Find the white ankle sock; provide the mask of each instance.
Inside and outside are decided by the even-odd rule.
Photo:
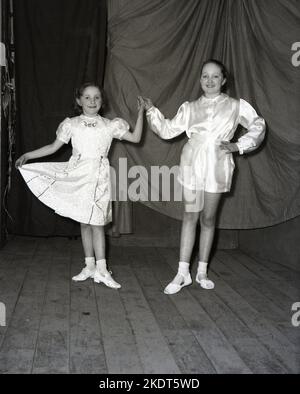
[[[208,263],[199,261],[198,264],[198,273],[205,275],[207,275],[207,269]]]
[[[202,288],[207,289],[213,289],[215,286],[213,282],[209,278],[208,280],[207,271],[208,264],[205,262],[203,262],[199,261],[198,266],[197,274],[196,276],[196,280],[200,285]]]
[[[190,264],[186,262],[182,261],[179,262],[178,272],[179,272],[185,275],[189,272],[189,268]]]
[[[85,257],[85,262],[86,266],[90,269],[95,267],[95,258],[93,257]]]
[[[97,269],[102,273],[106,273],[107,271],[106,259],[100,259],[102,260],[97,260],[96,263]]]
[[[189,266],[190,264],[186,262],[182,261],[179,262],[178,271],[176,275],[172,281],[172,283],[177,284],[183,283],[182,282],[183,279],[182,276],[186,276],[189,272]]]

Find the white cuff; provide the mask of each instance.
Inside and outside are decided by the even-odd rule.
[[[155,107],[153,104],[146,112],[147,113],[153,110]]]
[[[244,153],[244,150],[242,146],[240,145],[242,144],[236,143],[236,144],[238,148],[240,156],[241,155]]]

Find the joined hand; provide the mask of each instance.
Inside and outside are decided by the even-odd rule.
[[[150,109],[153,105],[153,104],[150,98],[146,98],[142,97],[139,96],[143,103],[145,110],[146,110]]]

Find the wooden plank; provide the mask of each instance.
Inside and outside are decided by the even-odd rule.
[[[35,251],[37,244],[37,239],[32,237],[31,237],[12,236],[10,241],[6,243],[2,250],[2,252],[7,253],[11,253],[15,255],[19,254],[24,255],[28,255],[32,256],[35,252]]]
[[[262,279],[272,286],[272,288],[275,288],[277,292],[277,296],[275,297],[275,301],[279,306],[285,310],[287,305],[295,301],[293,300],[299,299],[300,292],[299,288],[294,288],[291,282],[286,280],[266,267],[263,263],[258,262],[244,253],[238,250],[236,250],[231,252],[231,255],[247,268],[251,272],[255,273],[258,277]]]
[[[194,298],[191,294],[188,289],[187,288],[175,295],[169,296],[172,301],[190,329],[191,329],[198,342],[203,349],[218,373],[251,373],[251,371],[215,323],[201,306]],[[175,274],[175,264],[177,270],[177,263],[171,249],[165,248],[155,249],[156,255],[152,259],[155,272],[157,279],[161,281],[165,286]],[[197,287],[194,283],[191,287]],[[174,269],[170,268],[171,265]]]
[[[79,239],[76,241],[72,239],[69,239],[65,237],[48,237],[46,238],[41,238],[37,239],[37,243],[35,253],[39,255],[45,255],[49,257],[54,257],[63,258],[72,255],[72,251],[75,243],[77,247],[76,249],[77,255],[83,255],[81,240]]]
[[[49,263],[45,257],[34,256],[28,266],[28,271],[18,295],[18,299],[15,308],[11,317],[10,322],[1,345],[0,358],[0,370],[13,373],[30,373],[32,369],[32,363],[34,355],[43,305],[43,298],[47,283]]]
[[[0,269],[9,269],[13,260],[13,259],[15,256],[15,254],[9,253],[4,252],[0,250]],[[1,286],[0,288],[1,290]]]
[[[72,239],[68,245],[70,249],[69,249],[71,253],[72,258],[76,258],[81,257],[82,261],[84,261],[84,257],[83,248],[81,240],[80,236],[77,240]]]
[[[192,374],[215,373],[216,371],[205,353],[197,341],[191,330],[189,328],[170,299],[163,294],[160,282],[158,282],[152,270],[151,263],[148,259],[147,253],[143,252],[143,259],[135,255],[131,265],[141,286],[146,299],[172,353],[176,363],[183,374]]]
[[[215,264],[214,269],[218,269],[218,273],[221,275],[226,272],[226,280],[232,282],[235,290],[249,302],[254,308],[268,319],[274,322],[286,322],[291,316],[276,306],[272,299],[270,299],[265,295],[266,289],[270,286],[263,280],[262,280],[255,274],[250,271],[231,256],[228,252],[219,251],[216,253],[216,257],[222,264]]]
[[[297,289],[299,289],[300,277],[300,272],[290,267],[287,267],[283,265],[260,258],[261,259],[256,259],[272,272],[276,273],[277,274],[283,279],[284,279],[289,282],[289,284],[296,288]]]
[[[188,290],[198,301],[203,308],[216,324],[236,350],[245,363],[251,370],[253,373],[260,374],[268,373],[283,374],[288,372],[286,368],[273,357],[252,332],[222,300],[220,296],[217,296],[215,292],[206,291],[204,295],[204,289],[199,288]]]
[[[102,335],[102,340],[106,358],[107,372],[110,374],[139,374],[144,372],[138,353],[137,347],[134,334],[120,295],[121,290],[110,289],[100,284],[95,284],[95,291],[98,311]],[[114,266],[114,273],[118,272],[115,276],[116,281],[120,278],[118,271],[118,266]],[[120,280],[123,286],[125,282]]]
[[[230,280],[228,280],[228,275],[219,274],[215,274],[215,267],[213,272],[210,273],[211,279],[215,281],[216,285],[214,290],[219,297],[228,305],[241,320],[256,336],[259,340],[269,351],[273,356],[287,368],[290,373],[299,373],[299,354],[297,353],[297,349],[287,339],[270,321],[266,319],[264,315],[259,312],[242,297],[241,298]],[[217,261],[214,261],[213,267],[217,266]]]
[[[32,373],[69,373],[69,319],[70,297],[70,258],[61,258],[55,257],[50,266],[49,278],[43,308],[43,312],[40,324],[35,354]]]
[[[134,268],[138,271],[145,260],[146,253],[154,249],[151,247],[140,248],[132,247],[127,247],[122,250],[115,248],[111,248],[111,257],[120,264],[127,264],[123,267],[128,267],[126,275],[130,284],[123,288],[122,293],[126,292],[122,297],[126,310],[134,320],[130,320],[136,336],[137,345],[139,348],[140,355],[144,368],[147,373],[179,373],[180,371],[171,351],[167,345],[168,343],[155,319],[153,312],[144,292],[141,288],[134,273]],[[156,333],[158,341],[154,344],[154,337],[153,333]],[[135,289],[133,294],[130,289]],[[143,338],[145,337],[145,344]]]
[[[71,286],[70,309],[70,373],[83,374],[83,373],[94,374],[107,374],[107,369],[104,350],[102,342],[101,331],[96,301],[95,291],[92,279],[81,282],[72,282]],[[77,274],[82,269],[83,259],[76,257],[72,257],[71,277]]]
[[[33,354],[33,351],[22,348],[10,348],[0,352],[0,374],[29,374],[31,370]]]
[[[278,300],[279,304],[285,295],[277,294],[276,289],[269,285],[269,283],[261,279],[252,272],[245,268],[243,264],[236,260],[226,253],[218,252],[217,256],[221,258],[223,263],[222,266],[218,265],[223,274],[227,272],[227,281],[231,280],[235,289],[256,309],[268,319],[274,323],[274,326],[281,330],[291,343],[295,343],[300,338],[295,329],[291,324],[291,303],[287,302],[285,309],[276,307],[275,300]],[[255,290],[253,291],[252,286]]]
[[[5,309],[5,326],[0,326],[0,348],[6,332],[11,320],[23,283],[27,271],[27,267],[32,257],[26,256],[16,256],[11,254],[4,256],[2,255],[0,258],[0,302],[4,303]]]
[[[284,267],[268,263],[251,261],[244,256],[237,264],[234,260],[240,258],[238,253],[229,254],[230,262],[225,266],[216,258],[211,266],[212,279],[216,281],[216,289],[212,292],[203,291],[195,284],[174,296],[163,295],[163,288],[175,274],[178,260],[177,251],[173,248],[110,248],[109,253],[109,263],[116,279],[121,281],[123,288],[118,291],[94,284],[91,280],[81,283],[69,283],[72,276],[80,271],[83,258],[81,242],[62,239],[25,239],[18,237],[5,250],[0,251],[0,302],[5,297],[8,325],[0,330],[0,373],[69,373],[164,373],[160,367],[166,361],[168,372],[171,367],[179,373],[224,373],[231,372],[244,373],[273,371],[299,373],[299,334],[289,326],[292,312],[288,311],[288,319],[282,319],[282,315],[298,289],[294,287],[297,280],[291,280],[292,275]],[[263,307],[254,303],[255,299],[264,300],[272,306],[267,319]],[[254,365],[255,355],[259,361]],[[159,345],[152,346],[157,340]],[[194,263],[193,278],[196,267]],[[69,270],[72,255],[72,266]]]
[[[216,324],[236,350],[240,356],[249,367],[253,373],[286,373],[287,371],[282,364],[273,359],[273,357],[263,345],[258,340],[255,335],[239,318],[231,309],[231,308],[224,303],[222,299],[222,294],[216,296],[215,291],[205,291],[198,286],[198,288],[188,288],[189,292],[197,299],[199,303]],[[175,260],[176,252],[171,251],[171,255],[174,255],[170,259],[170,264],[175,269],[177,268],[177,264]],[[197,264],[193,264],[192,269],[193,277],[195,277],[197,266]],[[212,260],[211,266],[215,265],[215,259]]]
[[[131,324],[143,368],[146,374],[172,374],[181,373],[164,338],[146,299],[132,270],[129,266],[120,266],[118,269],[124,283],[123,289],[120,293],[128,318]]]
[[[291,325],[291,318],[292,314],[291,307],[294,302],[299,299],[299,290],[293,287],[290,282],[284,280],[265,267],[262,263],[258,263],[253,259],[243,253],[238,251],[230,253],[243,265],[251,272],[256,274],[263,282],[260,280],[254,282],[254,287],[259,290],[263,289],[263,294],[275,303],[284,313],[286,317],[285,321],[276,323],[276,327],[297,347],[300,342],[300,331]]]
[[[216,284],[214,291],[219,291],[219,283],[221,282],[223,286],[221,291],[218,294],[219,296],[249,328],[274,357],[290,371],[294,372],[298,370],[299,363],[297,351],[288,339],[276,328],[274,323],[268,321],[263,314],[259,312],[242,297],[236,289],[236,286],[240,284],[240,280],[233,282],[230,278],[235,275],[229,270],[225,264],[216,258],[214,258],[210,266],[210,275]],[[175,266],[176,251],[170,250],[169,254],[174,256],[170,258],[170,264]],[[227,301],[226,297],[228,290],[231,297],[229,302]],[[196,265],[192,266],[193,276],[195,275]],[[234,296],[230,293],[229,289],[234,292]],[[213,273],[218,271],[218,277]],[[221,252],[218,251],[216,255],[217,255]]]

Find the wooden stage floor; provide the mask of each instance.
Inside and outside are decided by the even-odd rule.
[[[174,275],[177,267],[178,250],[171,248],[141,247],[112,247],[109,251],[109,266],[115,277],[122,285],[122,289],[114,290],[95,284],[90,280],[74,284],[70,278],[81,270],[83,258],[80,241],[63,238],[38,238],[14,237],[0,252],[0,301],[6,308],[6,324],[0,327],[0,373],[13,373],[32,374],[47,373],[136,374],[269,373],[283,374],[300,372],[300,328],[292,325],[292,304],[300,301],[299,291],[300,271],[294,271],[282,265],[266,261],[256,261],[238,250],[228,251],[218,250],[212,260],[210,275],[217,285],[213,291],[203,290],[195,283],[173,296],[163,295],[163,288]],[[197,264],[193,264],[193,279]]]

